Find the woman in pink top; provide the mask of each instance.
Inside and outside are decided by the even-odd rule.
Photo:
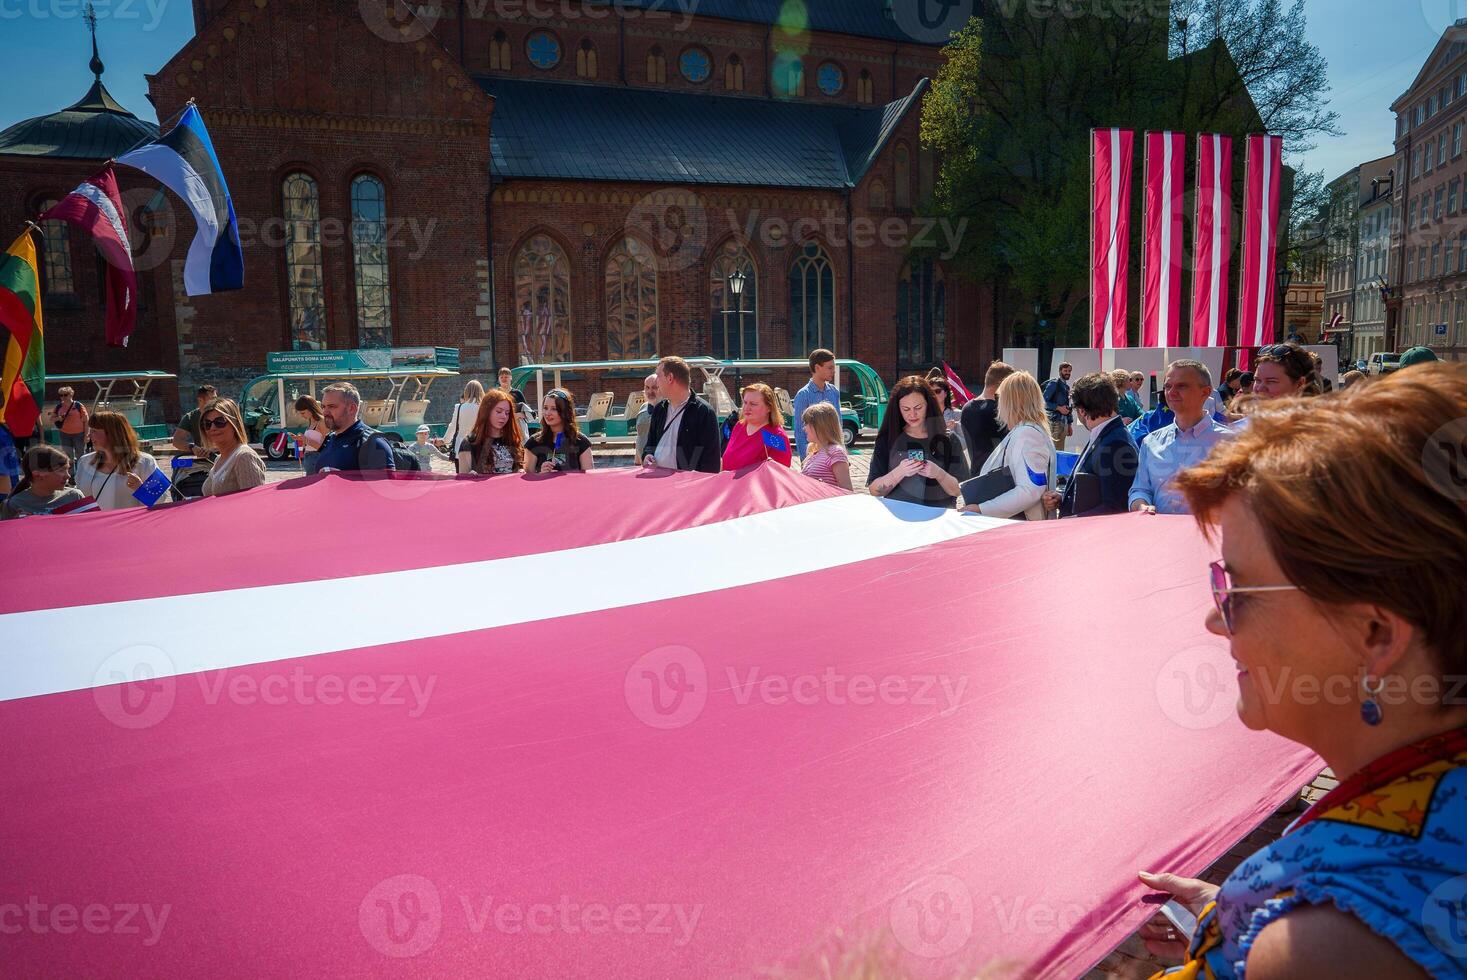
[[[771,459],[787,467],[791,466],[792,454],[789,441],[783,430],[783,421],[772,389],[764,383],[754,383],[745,387],[742,394],[742,406],[738,422],[733,426],[722,459],[723,470],[741,469]]]
[[[810,451],[803,462],[802,471],[805,475],[825,483],[849,490],[853,489],[850,476],[849,458],[844,448],[840,417],[830,402],[820,401],[806,408],[801,419]]]

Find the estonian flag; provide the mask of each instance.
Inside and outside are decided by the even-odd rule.
[[[191,296],[243,288],[243,260],[236,217],[223,173],[199,111],[191,104],[173,128],[157,140],[124,154],[116,161],[147,172],[184,200],[195,218],[197,231],[189,249],[184,271],[185,291]]]

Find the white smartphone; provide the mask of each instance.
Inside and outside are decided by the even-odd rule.
[[[1174,899],[1170,899],[1162,905],[1160,911],[1166,918],[1185,938],[1189,943],[1196,931],[1198,923],[1197,917]]]

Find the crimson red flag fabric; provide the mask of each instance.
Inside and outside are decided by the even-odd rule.
[[[1128,278],[1131,217],[1131,190],[1134,131],[1119,129],[1092,129],[1091,288],[1091,320],[1092,346],[1096,348],[1122,348],[1127,346]]]
[[[1246,141],[1246,174],[1243,219],[1243,240],[1239,297],[1239,346],[1258,347],[1274,341],[1276,249],[1281,202],[1282,137],[1250,134]]]
[[[1138,515],[1026,525],[881,501],[768,466],[717,475],[630,471],[509,477],[321,476],[154,509],[29,518],[0,525],[0,544],[33,571],[0,589],[1,839],[8,841],[0,898],[7,972],[19,975],[234,975],[710,977],[813,973],[829,962],[893,976],[971,976],[1000,961],[1032,976],[1080,975],[1151,915],[1137,869],[1198,872],[1243,837],[1321,767],[1309,752],[1235,721],[1235,674],[1225,644],[1203,631],[1210,549],[1187,519]],[[1062,588],[1078,553],[1148,575],[1098,575],[1081,589]]]
[[[944,359],[942,366],[944,374],[952,390],[954,407],[962,407],[965,403],[973,398],[972,394],[949,364]]]
[[[1232,139],[1219,134],[1200,134],[1197,139],[1198,153],[1195,206],[1194,239],[1192,345],[1204,347],[1227,346],[1228,285],[1231,249],[1232,177]]]
[[[107,263],[106,280],[106,341],[109,346],[125,347],[136,323],[137,305],[137,279],[133,264],[126,218],[113,169],[110,164],[84,182],[41,216],[40,220],[62,220],[90,234]]]
[[[1142,347],[1180,347],[1180,319],[1183,242],[1182,225],[1186,137],[1182,132],[1147,132],[1145,136],[1145,203],[1142,290]]]

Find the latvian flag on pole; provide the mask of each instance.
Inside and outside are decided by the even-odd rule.
[[[1142,347],[1180,347],[1180,314],[1183,246],[1182,227],[1185,148],[1185,134],[1172,132],[1148,132],[1145,136],[1145,214],[1142,283]]]
[[[1218,134],[1203,134],[1198,136],[1198,150],[1194,232],[1193,307],[1192,345],[1203,347],[1227,347],[1228,286],[1231,245],[1232,139]]]
[[[1122,348],[1127,346],[1127,294],[1130,233],[1130,196],[1134,135],[1133,131],[1117,129],[1092,129],[1091,298],[1092,346],[1096,348]]]
[[[136,322],[137,304],[137,280],[133,264],[124,208],[121,201],[113,168],[109,165],[83,183],[41,216],[40,220],[58,220],[67,222],[92,236],[96,246],[106,261],[106,341],[109,346],[125,347]]]
[[[1277,225],[1279,220],[1282,138],[1274,136],[1248,136],[1246,143],[1246,184],[1243,217],[1243,252],[1240,282],[1239,347],[1250,348],[1272,343],[1274,339],[1275,281]]]

